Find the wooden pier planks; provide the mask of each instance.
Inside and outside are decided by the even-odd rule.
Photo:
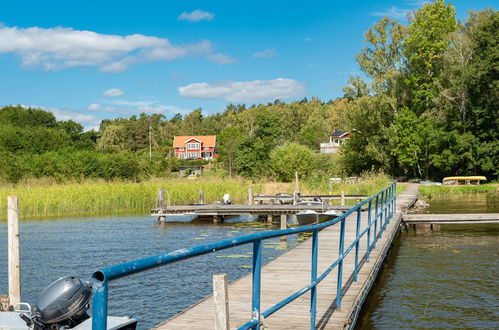
[[[482,214],[404,214],[402,218],[405,223],[410,224],[466,224],[489,223],[499,223],[499,213],[484,213]]]
[[[355,318],[384,258],[394,236],[398,231],[401,215],[399,211],[415,201],[418,185],[410,185],[406,191],[398,197],[397,213],[377,243],[377,248],[371,252],[370,262],[365,262],[366,245],[367,237],[361,241],[359,259],[363,263],[358,275],[358,282],[353,282],[354,260],[355,254],[353,250],[345,260],[343,279],[344,289],[341,309],[336,308],[337,267],[318,285],[316,325],[318,329],[339,329],[348,328],[351,320]],[[308,284],[310,280],[311,256],[311,240],[307,240],[298,246],[286,252],[262,268],[262,284],[261,311],[265,310]],[[154,329],[213,329],[215,324],[213,298],[211,296],[159,325]],[[271,329],[310,329],[310,293],[306,293],[263,321]],[[229,309],[231,330],[238,327],[250,320],[251,314],[251,274],[229,285]],[[338,256],[339,224],[320,231],[319,237],[319,253],[318,274],[322,273]],[[345,248],[355,240],[356,216],[355,214],[346,219]],[[362,225],[368,220],[363,211]]]

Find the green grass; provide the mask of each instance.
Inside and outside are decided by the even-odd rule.
[[[183,205],[199,201],[199,190],[204,190],[205,203],[212,203],[222,198],[225,193],[229,193],[234,203],[243,204],[247,202],[248,187],[252,189],[253,194],[263,194],[269,185],[273,187],[276,183],[267,182],[255,183],[241,179],[223,179],[215,177],[204,177],[192,179],[154,179],[140,183],[126,182],[93,182],[58,184],[48,181],[31,182],[25,184],[0,186],[0,220],[5,220],[7,216],[7,195],[18,195],[21,218],[111,214],[136,213],[146,214],[156,206],[157,193],[159,188],[164,188],[166,201],[170,200],[171,205]],[[339,184],[333,186],[333,194],[338,194],[343,191],[347,194],[371,195],[388,186],[391,181],[388,176],[380,174],[367,174],[361,177],[361,181],[356,184]],[[305,182],[299,183],[303,194],[329,194],[329,185],[327,180],[323,182]],[[357,203],[353,200],[347,200],[348,205]],[[288,185],[289,189],[293,190],[293,185]]]
[[[359,176],[359,182],[355,184],[346,184],[344,179],[342,183],[334,184],[332,186],[332,194],[340,194],[341,191],[348,195],[372,195],[387,187],[392,181],[387,175],[376,173],[367,173]],[[309,195],[314,194],[329,194],[329,178],[324,178],[320,181],[306,181],[301,184],[301,193]]]
[[[229,193],[234,203],[242,203],[247,201],[247,190],[252,187],[253,193],[261,193],[262,187],[258,184],[252,184],[246,181],[237,179],[218,179],[212,178],[206,179],[200,178],[192,180],[181,179],[169,180],[157,179],[139,183],[123,182],[92,182],[76,184],[63,184],[41,185],[31,184],[12,186],[0,186],[0,219],[6,219],[7,213],[7,196],[16,194],[19,198],[20,214],[22,218],[31,217],[41,217],[79,215],[113,214],[126,212],[133,213],[148,213],[150,209],[155,207],[158,188],[164,188],[167,192],[164,198],[169,199],[172,205],[177,205],[197,202],[199,198],[199,190],[203,190],[205,203],[211,203],[222,198],[224,193]]]
[[[453,185],[431,186],[420,186],[420,191],[423,196],[430,198],[436,196],[444,196],[464,194],[475,193],[494,192],[498,190],[498,186],[493,184],[485,184],[483,185]]]

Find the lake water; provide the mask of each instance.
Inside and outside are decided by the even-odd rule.
[[[442,225],[441,231],[425,235],[417,235],[413,232],[402,233],[395,242],[393,248],[382,269],[379,278],[370,293],[361,312],[356,329],[499,329],[499,248],[499,225]],[[499,212],[499,194],[476,194],[430,200],[430,207],[424,212],[435,213],[482,213]]]
[[[109,217],[77,218],[63,218],[40,221],[22,221],[21,226],[21,256],[22,300],[33,304],[40,292],[52,282],[62,276],[74,275],[88,281],[95,270],[131,260],[228,238],[278,228],[256,223],[249,223],[239,219],[231,220],[221,224],[213,224],[209,222],[193,223],[188,222],[160,224],[153,218],[146,216],[113,216]],[[136,315],[141,319],[139,325],[142,330],[156,325],[210,294],[212,290],[212,273],[227,273],[230,282],[250,272],[252,260],[252,245],[245,245],[192,259],[139,274],[111,283],[109,293],[109,315]],[[0,222],[0,294],[7,294],[7,230],[6,222]],[[267,240],[264,244],[263,257],[264,262],[268,262],[289,248],[297,245],[301,239],[295,235],[288,237],[288,242],[281,243],[280,239]]]

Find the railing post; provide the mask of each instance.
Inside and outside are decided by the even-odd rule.
[[[92,310],[92,330],[107,330],[107,318],[108,296],[108,282],[105,278],[102,282],[94,280],[93,285]]]
[[[215,310],[215,330],[230,330],[229,311],[228,282],[226,272],[222,274],[213,274],[213,295]]]
[[[390,215],[388,211],[388,190],[386,190],[385,197],[385,226],[384,224],[383,230],[386,230],[386,227],[390,221]]]
[[[317,288],[316,284],[317,278],[317,274],[318,252],[318,230],[314,230],[312,237],[312,254],[311,277],[311,281],[314,285],[311,289],[311,301],[310,310],[311,320],[310,329],[315,329],[316,319],[316,308]]]
[[[254,242],[253,245],[253,263],[252,286],[252,320],[256,320],[256,324],[254,329],[260,329],[260,306],[261,284],[261,249],[262,243],[261,239]]]
[[[338,268],[337,289],[337,307],[340,308],[341,306],[342,284],[343,259],[344,247],[345,225],[345,218],[343,218],[340,223],[340,230],[339,251],[339,258],[341,258],[338,264]]]
[[[384,219],[384,191],[382,191],[381,196],[380,213],[380,229],[379,227],[380,235],[380,239],[381,239],[383,235]]]
[[[359,252],[360,240],[359,236],[360,230],[361,212],[361,209],[360,206],[357,210],[357,216],[356,231],[356,235],[355,254],[354,273],[354,281],[357,282],[358,278],[358,260]]]
[[[387,191],[387,224],[389,224],[391,219],[391,209],[392,203],[391,205],[392,192],[392,188],[390,185]]]
[[[376,247],[376,243],[378,239],[378,232],[377,230],[378,226],[379,208],[378,210],[379,199],[379,195],[376,195],[375,207],[374,230],[373,249],[377,248]]]
[[[396,191],[396,182],[393,183],[394,187],[393,201],[393,214],[396,214],[396,202],[397,198]]]
[[[372,199],[370,199],[368,205],[368,216],[367,223],[368,221],[367,240],[367,244],[366,261],[368,262],[370,257],[371,245],[371,229],[372,223],[371,223],[372,203]]]

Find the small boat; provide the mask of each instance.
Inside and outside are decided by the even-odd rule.
[[[480,185],[480,181],[485,181],[487,180],[485,176],[455,176],[451,177],[445,177],[443,180],[443,184],[476,184]]]
[[[304,210],[297,213],[296,215],[299,225],[308,225],[331,220],[343,214],[343,212],[336,210],[328,210],[319,212],[312,210]],[[319,201],[304,201],[297,204],[298,205],[323,205],[323,203]]]

